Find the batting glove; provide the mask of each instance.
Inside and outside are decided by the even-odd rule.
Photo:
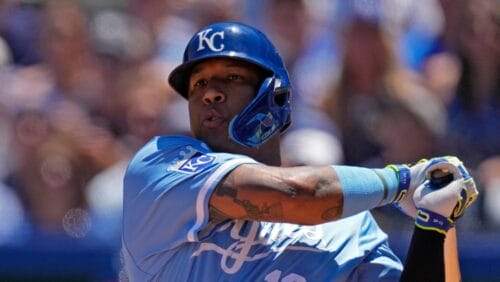
[[[443,173],[453,175],[454,180],[462,178],[464,179],[463,188],[460,192],[460,196],[451,216],[454,221],[462,216],[463,216],[465,209],[471,205],[476,200],[479,193],[473,178],[471,176],[463,164],[458,158],[451,156],[447,156],[440,158],[436,158],[431,161],[426,169],[426,179],[429,180],[430,189],[439,189],[440,183],[436,183],[434,176],[434,172],[439,171]]]
[[[393,204],[401,211],[412,218],[416,218],[417,214],[417,210],[415,205],[413,201],[413,196],[415,189],[425,181],[425,169],[430,161],[424,159],[412,166],[406,165],[389,165],[388,167],[394,170],[398,178],[399,184],[399,189],[397,194],[393,199]]]
[[[478,193],[475,184],[473,180],[461,161],[457,158],[452,156],[436,157],[429,160],[424,159],[411,166],[397,165],[388,166],[395,170],[398,176],[400,183],[407,182],[404,175],[410,175],[410,182],[406,189],[400,192],[405,194],[394,199],[394,205],[404,213],[413,218],[417,218],[417,208],[413,199],[413,196],[416,188],[423,184],[426,180],[430,180],[429,183],[435,189],[446,184],[455,179],[464,178],[467,189],[463,193],[462,198],[464,199],[462,207],[466,209],[476,198]],[[435,179],[432,175],[435,171],[439,171],[446,176]]]
[[[463,177],[454,180],[450,183],[441,188],[432,183],[432,179],[429,179],[415,190],[413,198],[415,204],[417,208],[417,216],[415,222],[417,226],[423,229],[432,230],[445,234],[455,223],[457,219],[463,216],[465,210],[477,197],[478,193],[473,179],[469,176],[467,179]]]

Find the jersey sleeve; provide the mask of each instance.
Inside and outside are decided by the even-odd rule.
[[[228,173],[239,165],[246,163],[257,163],[253,159],[240,155],[213,152],[202,142],[192,138],[180,136],[162,136],[152,140],[134,156],[129,165],[124,180],[124,227],[123,242],[132,253],[143,252],[142,256],[171,249],[184,242],[195,242],[199,240],[198,234],[208,224],[208,201],[218,182]]]

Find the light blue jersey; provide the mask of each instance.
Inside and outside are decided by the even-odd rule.
[[[378,226],[370,213],[365,212],[334,222],[314,226],[235,220],[230,220],[217,224],[209,222],[208,205],[209,199],[218,183],[226,174],[239,165],[257,162],[246,156],[213,152],[201,141],[189,137],[177,136],[164,136],[153,139],[138,152],[129,165],[124,182],[124,214],[123,253],[126,271],[131,281],[265,281],[269,282],[332,281],[398,281],[402,268],[401,262],[388,247],[387,236]]]

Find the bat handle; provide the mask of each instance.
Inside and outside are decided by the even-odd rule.
[[[453,174],[446,170],[437,169],[437,170],[432,171],[430,174],[430,188],[436,190],[441,188],[453,181]]]

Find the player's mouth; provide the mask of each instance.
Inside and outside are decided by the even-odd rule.
[[[226,120],[223,115],[214,110],[209,110],[205,116],[203,120],[203,126],[210,129],[214,129],[221,126],[225,123]]]

